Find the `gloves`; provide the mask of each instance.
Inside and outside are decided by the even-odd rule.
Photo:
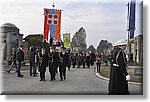
[[[130,80],[130,76],[128,74],[126,77],[127,82],[128,81]]]

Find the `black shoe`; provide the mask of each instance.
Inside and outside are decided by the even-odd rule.
[[[9,73],[10,75],[10,71],[6,71]]]
[[[64,77],[64,80],[66,80],[66,77]]]
[[[32,74],[29,75],[32,76]]]
[[[63,79],[59,80],[62,81],[63,81]]]
[[[53,79],[49,80],[52,81],[53,81]]]
[[[15,71],[16,74],[18,71]]]
[[[45,82],[45,79],[42,80]]]
[[[42,81],[42,79],[39,80]]]
[[[37,75],[33,75],[33,77],[37,77]]]
[[[18,75],[19,78],[20,76],[20,78],[24,76],[22,75]]]

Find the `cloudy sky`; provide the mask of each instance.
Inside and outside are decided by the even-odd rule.
[[[106,39],[113,44],[116,41],[120,39],[128,37],[127,36],[127,31],[126,33],[127,25],[127,4],[128,0],[1,0],[0,7],[0,25],[4,24],[5,23],[12,23],[17,26],[20,30],[20,34],[24,34],[24,37],[30,34],[43,34],[44,21],[43,8],[52,8],[52,3],[54,2],[56,6],[54,8],[63,10],[62,14],[61,31],[62,34],[67,32],[72,34],[71,35],[71,36],[82,27],[86,30],[87,38],[87,45],[94,45],[95,49],[97,47],[101,39]],[[138,28],[138,17],[136,19],[136,28]],[[140,34],[139,33],[138,29],[136,29],[136,35]],[[136,15],[138,16],[138,9],[136,9]],[[137,0],[138,2],[142,0]]]

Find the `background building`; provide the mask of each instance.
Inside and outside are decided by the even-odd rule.
[[[86,51],[86,46],[87,48],[86,41],[86,33],[85,29],[82,28],[84,27],[81,27],[78,32],[75,33],[72,39],[71,46],[71,50],[74,52],[79,52]]]
[[[23,34],[20,34],[19,32],[19,28],[17,28],[14,24],[10,23],[6,23],[1,26],[0,27],[2,36],[1,34],[1,36],[2,40],[1,38],[2,42],[3,48],[3,60],[7,60],[11,58],[12,53],[11,49],[14,48],[18,48],[20,44],[21,46],[23,39]]]

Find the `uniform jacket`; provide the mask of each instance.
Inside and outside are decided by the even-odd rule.
[[[109,91],[111,91],[119,93],[127,93],[128,91],[128,84],[126,80],[126,75],[128,75],[126,68],[127,62],[126,56],[123,50],[119,48],[116,48],[113,52],[112,58],[113,60],[113,64],[117,65],[119,66],[115,66],[113,65],[110,73],[111,73],[109,84]]]

